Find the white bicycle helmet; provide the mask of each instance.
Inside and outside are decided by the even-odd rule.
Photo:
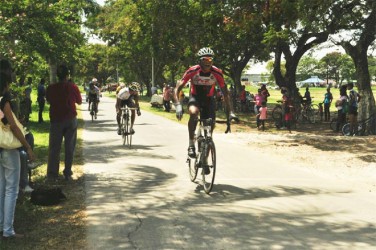
[[[205,48],[201,48],[197,53],[197,56],[200,57],[208,56],[213,57],[214,55],[214,53],[212,49],[208,47],[203,47]]]
[[[140,84],[136,82],[132,82],[129,86],[129,89],[133,91],[139,91],[140,87]]]

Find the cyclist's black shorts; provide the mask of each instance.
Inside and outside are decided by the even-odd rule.
[[[216,111],[215,104],[216,106],[214,97],[201,96],[197,95],[190,95],[188,105],[188,107],[192,105],[198,107],[200,110],[200,118],[202,119],[206,119],[211,118],[215,121],[216,116],[215,109]]]
[[[123,107],[127,106],[127,107],[131,108],[135,108],[136,106],[135,101],[134,103],[133,97],[128,98],[130,99],[125,100],[121,100],[120,102],[120,106]]]
[[[89,100],[89,101],[93,102],[94,101],[98,101],[97,94],[89,94],[88,98]]]

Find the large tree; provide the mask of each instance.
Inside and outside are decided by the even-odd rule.
[[[264,22],[267,26],[268,30],[265,34],[265,42],[274,53],[275,59],[273,72],[278,86],[285,87],[294,95],[296,94],[296,72],[300,60],[306,52],[319,44],[324,42],[328,39],[329,35],[335,31],[336,23],[336,19],[330,14],[333,10],[339,8],[335,3],[339,1],[326,0],[310,1],[298,0],[294,1],[286,0],[267,0],[263,13],[264,17]],[[286,74],[281,73],[281,63],[283,59],[285,62]]]
[[[342,12],[341,14],[342,20],[345,25],[346,33],[341,36],[341,41],[337,42],[339,44],[344,48],[347,54],[351,57],[354,62],[357,76],[357,81],[356,85],[362,98],[359,109],[359,118],[364,119],[372,114],[376,113],[375,99],[371,87],[371,79],[368,64],[368,50],[375,41],[376,37],[376,1],[372,0],[367,0],[365,1],[353,1],[356,3],[350,12]]]
[[[82,17],[85,14],[91,13],[96,6],[95,2],[91,0],[67,0],[63,1],[43,0],[22,0],[18,1],[3,1],[0,5],[0,36],[2,56],[13,59],[15,65],[24,66],[22,58],[37,53],[48,62],[51,66],[55,65],[57,61],[63,61],[70,62],[74,61],[76,49],[85,42],[84,35],[81,31]],[[19,72],[28,72],[26,69]]]

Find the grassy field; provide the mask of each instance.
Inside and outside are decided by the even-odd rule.
[[[30,203],[30,198],[29,194],[20,193],[17,205],[15,219],[15,230],[19,233],[25,234],[26,238],[6,241],[0,241],[0,249],[4,250],[51,249],[86,249],[86,221],[85,206],[84,202],[85,198],[83,168],[84,160],[82,154],[82,133],[83,123],[82,116],[79,112],[79,122],[78,139],[73,170],[74,174],[74,181],[70,182],[60,180],[53,186],[58,186],[62,188],[64,193],[67,197],[66,201],[56,206],[47,207],[37,206]],[[39,161],[45,164],[33,172],[32,180],[35,188],[48,185],[43,181],[46,174],[49,132],[49,126],[48,105],[46,105],[44,116],[45,122],[41,124],[37,123],[37,115],[36,90],[34,89],[32,94],[33,106],[33,112],[31,116],[30,128],[34,135],[35,139],[35,153]],[[187,124],[189,116],[185,115],[181,121],[177,121],[174,112],[167,113],[161,108],[155,108],[150,106],[150,97],[141,97],[141,110],[146,110],[183,124]],[[242,122],[233,125],[232,132],[240,132],[257,131],[255,128],[255,118],[254,114],[238,114]],[[324,88],[310,88],[314,103],[322,102],[326,89]],[[270,95],[268,106],[270,110],[276,103],[276,101],[281,99],[281,94],[279,90],[269,89]],[[218,119],[216,131],[225,131],[225,117],[222,111],[217,114]],[[267,132],[272,133],[276,131],[272,123],[269,123]],[[334,100],[339,97],[338,89],[332,89]],[[252,93],[257,93],[257,87],[246,87]],[[299,91],[304,94],[305,89],[303,88]],[[61,169],[62,172],[63,163],[60,163]],[[334,112],[334,105],[331,106]]]

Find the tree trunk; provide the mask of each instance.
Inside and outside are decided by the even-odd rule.
[[[57,77],[56,73],[57,69],[57,63],[53,61],[50,58],[48,61],[49,65],[50,75],[50,84],[56,83],[57,81]]]
[[[371,87],[370,74],[369,75],[368,65],[367,52],[368,46],[363,45],[360,41],[356,46],[352,46],[349,42],[341,43],[345,50],[350,56],[354,62],[355,65],[357,81],[356,85],[358,89],[358,93],[360,94],[361,98],[358,109],[358,120],[363,120],[367,118],[372,114],[376,113],[376,108],[375,101]]]

